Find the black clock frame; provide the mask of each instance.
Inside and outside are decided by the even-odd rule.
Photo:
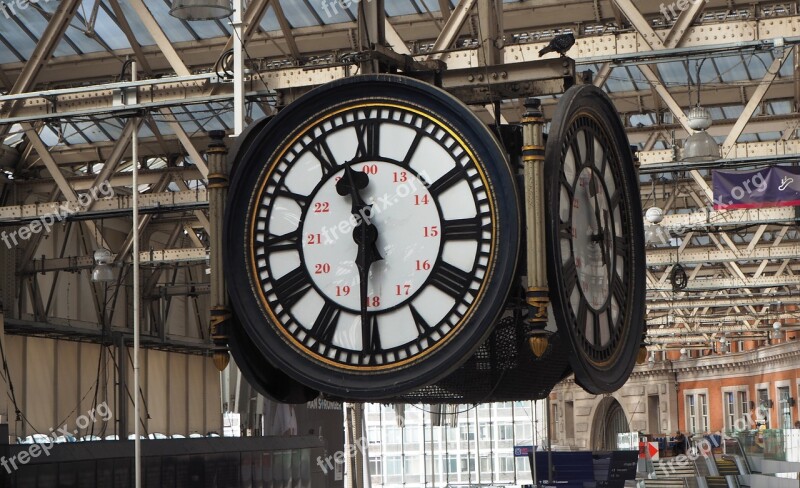
[[[645,300],[646,288],[644,271],[645,259],[643,225],[638,180],[624,128],[610,99],[602,90],[592,85],[576,85],[567,90],[560,100],[552,120],[545,151],[546,246],[550,295],[559,335],[570,343],[573,351],[570,361],[577,383],[591,393],[600,394],[615,391],[625,383],[631,373],[645,328]],[[621,325],[604,349],[588,341],[579,327],[570,303],[571,287],[579,287],[576,267],[562,264],[561,246],[560,189],[562,184],[570,184],[562,180],[564,157],[575,134],[581,129],[587,130],[600,139],[606,161],[610,167],[619,196],[620,222],[612,222],[612,226],[622,226],[622,240],[614,243],[614,259],[626,259],[625,275],[615,291],[615,266],[609,266],[609,295],[604,306],[609,306],[612,294],[616,292],[624,295],[624,307],[620,303],[619,318]],[[585,165],[575,167],[575,181]],[[574,213],[570,208],[570,223]],[[579,298],[584,301],[582,289]],[[624,251],[623,255],[617,255],[617,251]]]
[[[394,75],[365,75],[335,81],[309,92],[250,135],[241,155],[237,155],[238,167],[232,181],[226,213],[224,234],[226,241],[224,256],[233,308],[238,311],[248,338],[277,367],[304,384],[334,396],[353,399],[372,400],[395,396],[436,381],[452,372],[474,352],[492,331],[495,320],[502,311],[515,274],[519,244],[520,221],[517,202],[517,188],[504,152],[486,126],[462,103],[445,92],[422,82]],[[248,266],[252,239],[249,226],[255,200],[260,196],[259,184],[265,176],[265,166],[275,158],[278,151],[296,136],[298,126],[307,125],[309,121],[348,105],[377,102],[402,105],[430,115],[456,133],[475,155],[488,179],[487,195],[493,201],[495,229],[493,248],[481,293],[474,301],[467,318],[433,351],[395,368],[348,370],[313,358],[282,334],[259,298],[260,292]]]

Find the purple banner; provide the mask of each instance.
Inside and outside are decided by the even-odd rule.
[[[741,209],[788,206],[800,206],[800,167],[788,166],[772,166],[772,167],[748,171],[712,170],[712,180],[714,203],[714,210],[731,209]]]

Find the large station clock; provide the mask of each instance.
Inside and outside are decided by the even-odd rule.
[[[588,391],[597,394],[615,391],[626,381],[633,367],[644,331],[645,287],[644,265],[645,261],[641,205],[637,178],[628,141],[616,110],[603,91],[591,85],[571,87],[559,101],[548,137],[545,162],[546,189],[548,281],[554,316],[560,334],[569,340],[573,350],[570,361],[577,382]]]
[[[227,281],[233,304],[252,343],[277,367],[304,384],[334,396],[369,400],[397,395],[438,380],[458,367],[486,339],[502,309],[516,269],[520,227],[516,188],[505,156],[492,134],[466,106],[442,90],[414,80],[390,75],[353,77],[325,85],[300,98],[267,123],[237,157],[238,166],[231,185],[225,223]]]

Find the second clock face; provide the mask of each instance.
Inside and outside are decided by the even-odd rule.
[[[430,115],[404,105],[359,103],[336,111],[307,125],[283,147],[258,193],[252,221],[252,246],[255,276],[266,306],[287,340],[319,360],[342,368],[378,369],[396,366],[433,350],[459,328],[484,287],[493,245],[493,210],[485,179],[470,149],[451,129]],[[358,271],[359,233],[368,227],[374,253],[364,276]],[[340,190],[354,173],[363,186],[355,192]]]

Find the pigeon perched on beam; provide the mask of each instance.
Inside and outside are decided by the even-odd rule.
[[[575,37],[571,32],[566,34],[561,34],[554,37],[546,47],[542,48],[539,52],[539,57],[551,52],[558,52],[560,56],[565,57],[566,53],[575,43]]]

